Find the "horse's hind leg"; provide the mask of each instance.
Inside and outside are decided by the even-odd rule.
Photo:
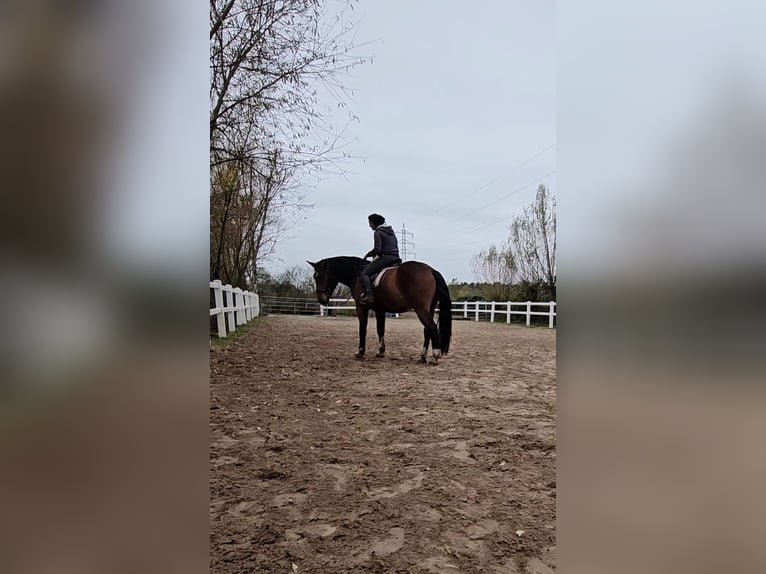
[[[423,348],[420,356],[419,363],[427,363],[427,355],[429,344],[430,338],[429,331],[428,327],[424,327],[424,339]]]
[[[418,316],[421,322],[424,326],[424,343],[423,350],[421,354],[419,362],[423,363],[428,362],[426,358],[428,349],[430,343],[433,350],[435,360],[438,360],[441,354],[437,324],[433,320],[432,315],[425,311],[423,312],[418,312]]]
[[[430,308],[430,322],[432,326],[431,332],[432,334],[431,341],[432,339],[432,350],[435,362],[438,362],[442,355],[441,350],[441,344],[440,335],[438,327],[433,318],[436,304],[435,299]]]
[[[441,357],[441,346],[438,328],[435,322],[431,318],[431,325],[429,329],[431,336],[431,341],[432,351],[435,364]]]

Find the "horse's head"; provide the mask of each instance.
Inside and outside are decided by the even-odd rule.
[[[339,282],[328,267],[326,259],[315,263],[310,261],[307,261],[314,269],[313,277],[315,282],[317,298],[320,304],[324,305],[328,305],[331,297]]]

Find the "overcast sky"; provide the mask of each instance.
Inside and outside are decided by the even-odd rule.
[[[511,217],[533,200],[538,182],[548,184],[555,193],[555,39],[554,4],[553,0],[489,1],[474,4],[458,1],[361,0],[352,15],[361,18],[356,40],[380,40],[369,48],[375,62],[358,67],[349,83],[356,90],[351,109],[361,120],[353,126],[353,153],[365,159],[351,161],[345,179],[335,177],[322,181],[306,198],[317,205],[286,233],[267,267],[273,271],[334,255],[362,255],[372,247],[372,233],[365,222],[369,212],[381,213],[393,227],[413,232],[417,259],[436,267],[448,279],[473,280],[468,264],[472,255],[490,244],[504,240]]]

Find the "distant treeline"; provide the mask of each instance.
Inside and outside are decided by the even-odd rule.
[[[454,301],[515,301],[519,302],[528,301],[544,302],[554,300],[548,287],[544,282],[540,281],[534,283],[522,281],[513,285],[508,285],[496,283],[458,282],[453,279],[449,286],[451,296]]]

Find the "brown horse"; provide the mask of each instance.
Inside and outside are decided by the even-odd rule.
[[[339,282],[349,287],[356,304],[356,310],[359,323],[359,347],[355,357],[362,359],[365,353],[368,313],[370,309],[375,310],[377,321],[377,331],[379,339],[377,357],[385,356],[385,321],[387,312],[400,313],[413,309],[424,327],[424,344],[420,359],[421,364],[426,362],[430,342],[435,362],[449,350],[452,324],[451,301],[447,285],[441,273],[421,262],[408,261],[386,272],[379,285],[374,290],[375,303],[369,306],[359,302],[363,289],[358,279],[361,271],[368,263],[362,258],[341,256],[308,263],[313,267],[318,301],[324,305],[328,305],[332,294]],[[433,318],[437,302],[439,306],[439,319],[438,328]]]

